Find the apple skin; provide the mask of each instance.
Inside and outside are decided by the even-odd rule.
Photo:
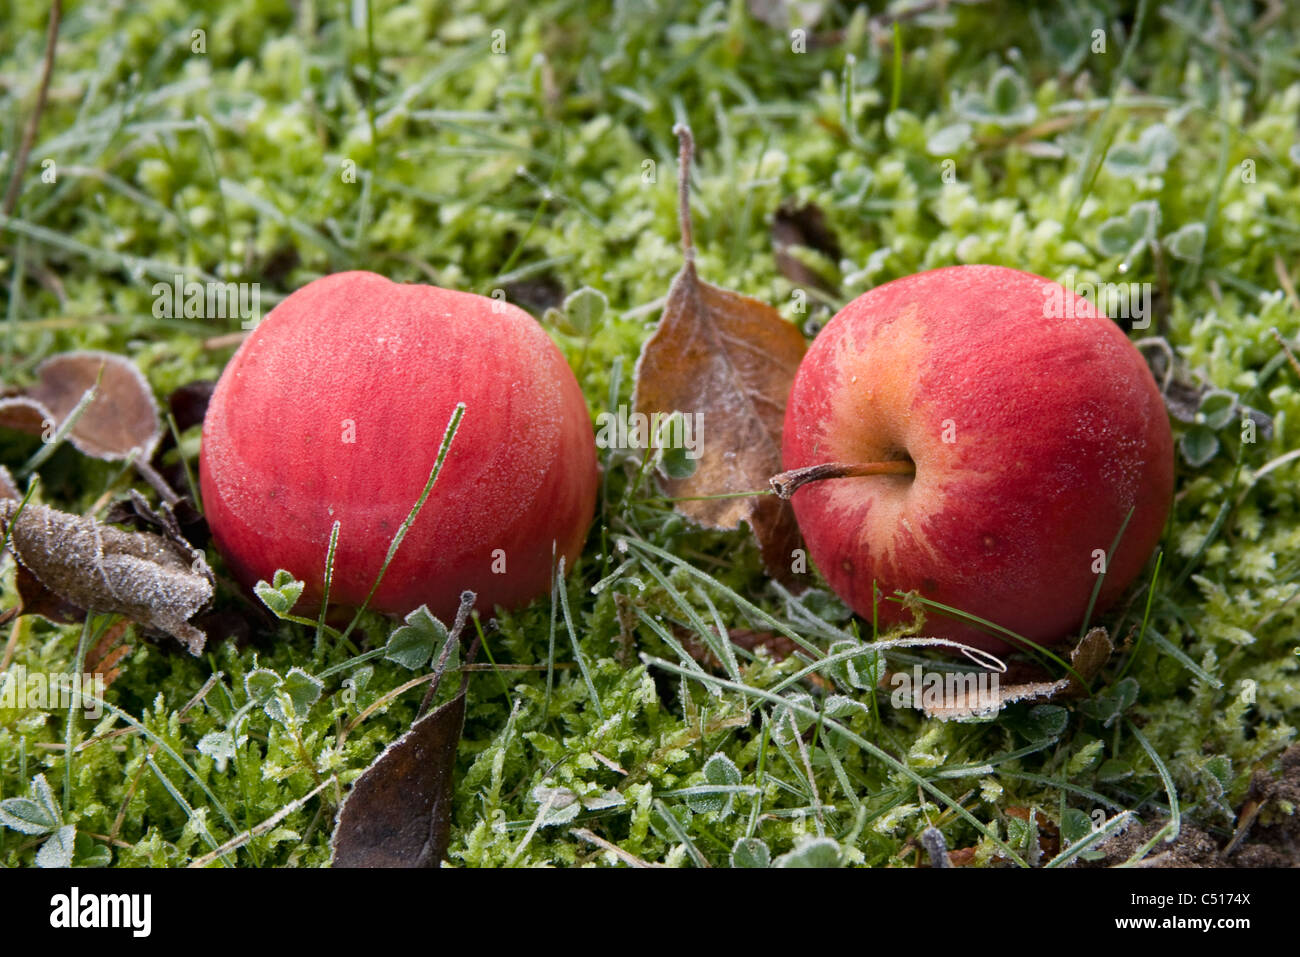
[[[911,614],[885,597],[906,590],[994,622],[1040,645],[1058,642],[1080,628],[1096,580],[1094,550],[1108,553],[1130,507],[1134,511],[1100,589],[1093,618],[1116,600],[1142,569],[1160,538],[1173,496],[1173,439],[1162,397],[1143,358],[1119,327],[1087,302],[1042,277],[1000,266],[964,265],[938,269],[886,283],[852,301],[827,324],[806,353],[791,390],[784,424],[783,457],[786,470],[830,462],[865,463],[911,456],[916,475],[873,475],[812,482],[797,489],[791,500],[811,557],[835,592],[866,620],[871,620],[873,578],[882,592],[876,608],[882,625],[911,620]],[[996,653],[1009,643],[929,608],[921,634],[956,640]],[[1044,318],[1049,295],[1060,295],[1073,306],[1074,318]]]
[[[234,576],[247,588],[284,567],[306,583],[300,608],[319,607],[331,527],[341,523],[329,603],[356,608],[367,597],[394,536],[423,490],[456,404],[467,407],[436,484],[389,567],[369,607],[400,616],[423,604],[449,623],[466,588],[478,593],[478,609],[517,608],[550,591],[553,544],[570,566],[580,553],[592,519],[597,491],[597,461],[591,421],[580,387],[561,353],[536,321],[518,307],[479,296],[425,285],[398,284],[370,272],[352,271],[316,279],[278,304],[235,353],[214,390],[204,423],[200,461],[201,494],[214,541]]]

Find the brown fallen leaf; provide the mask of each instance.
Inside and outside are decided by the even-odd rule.
[[[974,859],[977,849],[974,845],[969,847],[955,849],[948,852],[949,863],[953,867],[961,867],[969,865]]]
[[[76,407],[88,390],[98,385],[94,399],[84,410],[69,433],[69,441],[84,454],[107,460],[121,460],[134,453],[140,461],[148,462],[161,435],[157,409],[151,388],[138,368],[124,357],[108,352],[76,351],[53,356],[37,367],[38,382],[27,391],[27,396],[48,410],[60,425]]]
[[[0,427],[11,429],[33,435],[45,435],[51,437],[57,425],[51,412],[39,402],[28,397],[19,395],[0,398]]]
[[[180,433],[203,422],[210,399],[216,384],[215,380],[194,380],[179,387],[168,396],[168,407]]]
[[[43,362],[37,369],[38,382],[21,395],[8,395],[0,399],[0,426],[42,436],[48,443],[71,416],[76,415],[66,438],[81,453],[108,461],[131,459],[135,469],[158,493],[164,501],[176,506],[181,499],[150,463],[162,435],[157,406],[147,381],[134,364],[121,356],[109,352],[79,351],[59,354]]]
[[[842,256],[841,247],[821,208],[811,203],[800,206],[788,202],[781,205],[774,215],[771,233],[778,271],[796,285],[817,288],[833,295],[839,294],[836,285],[800,259],[792,250],[797,247],[805,247],[819,252],[838,264]]]
[[[128,525],[139,531],[150,531],[161,535],[184,549],[205,548],[210,535],[205,519],[197,511],[188,498],[182,498],[174,506],[164,501],[158,510],[153,509],[142,495],[134,489],[130,489],[126,498],[113,502],[105,514],[104,522],[116,525]]]
[[[675,502],[677,511],[704,527],[731,531],[747,521],[757,538],[768,573],[783,581],[792,580],[792,553],[801,542],[790,504],[768,494],[699,500],[703,497],[767,490],[769,477],[781,470],[781,434],[787,397],[806,345],[801,333],[768,304],[704,283],[696,274],[689,210],[689,168],[694,147],[690,131],[681,125],[675,129],[681,139],[680,212],[685,263],[671,285],[660,323],[645,345],[637,363],[634,409],[647,416],[659,413],[702,414],[700,444],[693,474],[683,478],[664,478],[661,484],[668,497],[691,500]]]
[[[463,672],[457,695],[416,721],[408,732],[392,744],[359,776],[339,810],[333,835],[331,867],[388,867],[415,868],[438,867],[448,845],[451,825],[453,772],[465,714],[468,672]],[[451,651],[458,643],[476,595],[466,591],[462,594],[460,610],[445,642],[420,710],[427,708],[441,680]],[[478,640],[465,658],[472,661]]]
[[[155,534],[124,531],[84,517],[29,503],[25,508],[11,498],[0,500],[0,534],[9,533],[8,548],[33,581],[60,601],[62,606],[48,606],[49,597],[41,594],[31,596],[35,607],[29,611],[48,617],[69,606],[78,610],[120,614],[143,626],[170,634],[196,655],[202,651],[206,637],[187,620],[208,605],[213,595],[213,574],[200,551],[186,549]]]
[[[450,835],[452,774],[465,714],[465,690],[421,719],[389,748],[358,778],[340,810],[334,837],[332,867],[437,867],[446,849]]]
[[[21,500],[22,495],[8,469],[0,464],[0,500],[10,499]]]
[[[996,689],[986,685],[982,694],[964,684],[956,687],[956,701],[945,693],[940,704],[928,703],[923,695],[919,698],[925,716],[947,721],[990,717],[1014,702],[1025,701],[1047,702],[1059,698],[1079,697],[1087,693],[1084,683],[1099,674],[1114,650],[1106,629],[1098,627],[1089,630],[1071,652],[1070,663],[1075,673],[1065,678],[1053,680],[1034,665],[1020,669],[1020,674],[1006,673],[1014,679],[1009,681],[1001,674]],[[884,682],[889,683],[892,675],[886,674]]]
[[[56,624],[71,624],[80,623],[85,620],[85,611],[81,608],[44,586],[36,576],[22,564],[18,563],[16,567],[15,585],[20,601],[20,613],[25,615],[34,614]]]

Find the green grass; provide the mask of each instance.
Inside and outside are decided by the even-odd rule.
[[[1251,775],[1296,740],[1300,542],[1297,460],[1300,381],[1268,330],[1297,341],[1300,189],[1300,13],[1255,31],[1246,5],[1196,2],[1146,8],[1095,0],[1030,17],[1013,5],[954,6],[944,17],[877,21],[833,3],[799,54],[788,36],[732,4],[368,3],[355,23],[349,6],[305,4],[271,13],[252,0],[187,7],[152,0],[110,11],[81,3],[66,10],[50,93],[14,211],[0,220],[0,285],[5,385],[26,385],[42,358],[72,348],[110,349],[132,357],[162,399],[182,383],[219,375],[232,347],[204,345],[239,324],[153,318],[151,285],[173,275],[261,282],[264,308],[320,274],[356,268],[517,300],[537,314],[585,284],[607,295],[610,307],[594,330],[548,328],[577,371],[593,414],[630,401],[634,360],[679,265],[674,122],[689,121],[697,141],[692,200],[699,272],[711,282],[770,302],[805,329],[863,291],[901,275],[957,262],[993,262],[1076,281],[1147,281],[1167,292],[1152,330],[1209,383],[1272,417],[1273,435],[1244,443],[1235,421],[1216,431],[1219,453],[1199,469],[1179,461],[1176,504],[1161,549],[1124,603],[1092,621],[1130,637],[1080,703],[1013,706],[992,722],[947,725],[892,706],[862,678],[885,638],[822,588],[794,597],[768,579],[746,534],[694,531],[654,489],[649,462],[606,450],[596,528],[550,599],[476,627],[483,649],[470,676],[449,861],[457,867],[637,862],[726,866],[738,841],[785,863],[915,864],[920,832],[934,824],[950,848],[975,848],[975,863],[1071,864],[1131,818],[1168,825],[1146,850],[1187,824],[1226,839]],[[243,641],[214,639],[199,660],[136,636],[98,722],[56,710],[0,708],[0,800],[61,790],[54,819],[38,834],[0,827],[0,864],[31,865],[57,827],[75,827],[74,862],[91,864],[320,866],[345,787],[413,720],[427,684],[381,652],[395,624],[367,611],[343,640],[321,620],[277,620]],[[837,293],[798,312],[793,284],[775,269],[770,218],[786,200],[820,206],[842,247]],[[41,72],[47,11],[0,3],[0,187],[5,186]],[[134,473],[60,446],[39,463],[36,501],[79,513],[134,482]],[[4,667],[67,672],[111,621],[96,617],[84,629],[23,617],[0,631]],[[1207,231],[1200,261],[1101,248],[1100,228],[1145,200],[1160,206],[1158,240],[1195,223]],[[801,649],[783,662],[717,641],[717,628],[776,631]],[[1144,130],[1162,123],[1176,144],[1163,169],[1122,165]],[[1035,808],[1065,834],[1056,860],[1041,859],[1029,828],[1007,808]],[[17,471],[38,443],[2,431],[0,462]],[[683,648],[684,635],[715,651],[723,671],[706,671]],[[891,667],[941,661],[916,648],[888,651]],[[198,430],[180,434],[181,459],[194,474]],[[557,811],[540,788],[571,790],[579,803]],[[0,610],[18,601],[6,559]],[[206,30],[206,53],[191,53],[192,30]],[[1092,53],[1093,28],[1105,29],[1106,53]],[[1077,830],[1099,810],[1105,833]],[[40,181],[44,160],[56,162],[57,182]],[[219,608],[244,600],[222,587]]]

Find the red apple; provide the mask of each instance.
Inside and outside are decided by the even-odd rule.
[[[465,589],[477,592],[479,608],[518,607],[550,590],[552,547],[571,564],[580,552],[593,515],[597,484],[596,454],[590,417],[574,375],[543,329],[526,312],[504,302],[425,285],[403,285],[357,270],[328,276],[299,289],[276,307],[239,348],[216,385],[204,422],[200,467],[202,497],[214,540],[234,575],[248,587],[283,567],[307,583],[302,606],[319,605],[331,527],[342,522],[329,601],[357,607],[371,589],[393,538],[425,486],[449,420],[458,402],[467,407],[437,482],[384,577],[370,607],[399,616],[423,604],[449,622]]]
[[[971,265],[938,269],[890,282],[855,299],[828,323],[804,357],[791,391],[784,425],[783,456],[787,471],[832,463],[859,468],[822,470],[821,474],[863,473],[810,481],[794,490],[793,505],[811,557],[836,593],[864,618],[873,615],[873,580],[885,597],[906,590],[986,619],[1040,644],[1056,642],[1079,629],[1101,567],[1106,571],[1094,615],[1115,601],[1141,570],[1159,539],[1172,501],[1173,441],[1162,397],[1143,358],[1118,326],[1080,297],[1041,277],[999,266]],[[923,634],[962,641],[992,652],[1007,647],[1000,638],[929,609]],[[911,620],[898,603],[881,598],[876,607],[882,624]],[[1107,567],[1102,563],[1131,508],[1133,514]]]

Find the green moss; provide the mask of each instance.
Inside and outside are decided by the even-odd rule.
[[[803,664],[740,659],[743,694],[648,665],[636,655],[679,660],[652,627],[618,616],[616,593],[666,627],[687,624],[672,590],[711,623],[710,603],[728,627],[772,627],[740,609],[728,589],[825,648],[848,619],[824,592],[804,599],[820,631],[794,615],[767,580],[746,535],[692,532],[612,457],[602,518],[568,584],[578,643],[600,702],[592,703],[560,615],[554,660],[548,662],[549,604],[505,616],[484,636],[491,660],[514,669],[471,674],[449,862],[461,866],[615,863],[573,830],[582,827],[650,862],[727,864],[737,840],[754,839],[785,864],[827,852],[844,864],[893,865],[927,822],[986,865],[1007,846],[1029,854],[1030,829],[1006,808],[1035,808],[1053,820],[1128,810],[1162,820],[1169,800],[1137,728],[1168,770],[1186,820],[1224,831],[1254,771],[1296,739],[1300,549],[1294,461],[1255,476],[1299,443],[1300,381],[1268,330],[1296,339],[1300,312],[1279,277],[1300,251],[1296,13],[1262,36],[1248,31],[1244,7],[1226,13],[1259,75],[1188,40],[1195,23],[1150,15],[1126,79],[1115,76],[1127,34],[1112,3],[1073,4],[1030,18],[1014,7],[954,8],[944,26],[907,23],[899,110],[887,109],[892,61],[859,17],[830,12],[817,28],[843,35],[793,54],[789,35],[753,20],[744,5],[375,4],[374,43],[338,9],[308,3],[274,12],[254,1],[190,6],[154,0],[108,18],[85,6],[67,13],[54,86],[14,220],[0,226],[8,383],[25,383],[42,357],[70,348],[116,349],[135,359],[161,397],[191,379],[216,377],[230,350],[203,345],[239,321],[154,319],[152,285],[178,271],[262,283],[263,308],[319,274],[349,268],[525,299],[524,281],[603,291],[611,307],[590,337],[550,330],[576,368],[593,411],[606,409],[616,360],[627,402],[633,361],[679,263],[672,123],[689,118],[700,145],[693,193],[700,269],[713,282],[771,302],[802,323],[893,277],[957,262],[1000,262],[1059,279],[1153,282],[1163,305],[1160,332],[1192,369],[1273,419],[1272,436],[1243,446],[1235,423],[1218,431],[1221,451],[1199,470],[1183,465],[1147,636],[1127,672],[1140,689],[1126,716],[1109,724],[1077,708],[1049,735],[1055,717],[1016,705],[994,722],[944,725],[888,706],[828,669],[841,725],[901,763],[893,766],[823,727],[801,743],[762,697]],[[65,807],[64,711],[0,708],[0,799],[24,796],[42,772],[78,838],[78,863],[184,865],[335,777],[319,795],[227,857],[237,864],[321,866],[343,790],[414,718],[417,692],[386,697],[413,674],[382,658],[348,666],[350,652],[285,623],[242,644],[216,639],[200,661],[127,632],[133,649],[106,698],[150,732],[113,717],[81,722]],[[842,245],[840,261],[816,260],[840,281],[840,295],[802,315],[771,254],[770,216],[786,200],[820,206]],[[1159,204],[1159,239],[1188,227],[1206,231],[1201,260],[1104,250],[1101,228],[1144,200]],[[42,468],[43,501],[81,511],[129,478],[64,448]],[[253,670],[334,669],[307,714],[283,721],[249,698],[244,681]],[[13,663],[33,672],[69,669],[81,630],[24,618],[13,631]],[[0,45],[9,77],[36,78],[45,28],[39,8],[18,5]],[[658,558],[634,562],[613,547],[613,534],[639,536],[713,576],[705,587]],[[44,837],[0,828],[0,864],[32,864]],[[30,106],[27,80],[3,88],[6,144]],[[360,642],[379,646],[392,626],[370,616]],[[826,687],[793,686],[816,706],[828,703]],[[13,443],[0,461],[19,466],[32,449]],[[39,182],[43,159],[57,162],[58,183]],[[1089,50],[1096,25],[1107,30],[1107,53]],[[192,30],[206,30],[206,54],[191,53]],[[17,601],[8,570],[0,607]],[[950,797],[920,791],[914,773]],[[621,568],[598,596],[589,587]]]

